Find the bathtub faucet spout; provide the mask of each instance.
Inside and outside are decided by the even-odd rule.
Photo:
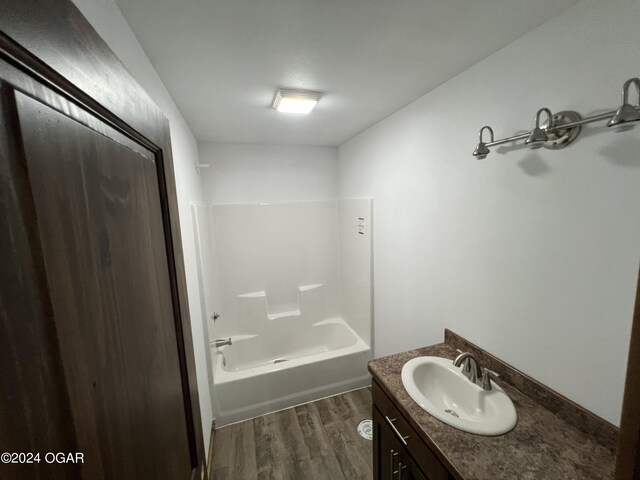
[[[227,338],[217,339],[212,342],[212,346],[214,346],[217,348],[227,345],[232,345],[232,341],[230,336]]]

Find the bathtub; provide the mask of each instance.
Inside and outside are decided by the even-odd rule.
[[[366,365],[371,356],[370,348],[341,317],[318,321],[310,325],[291,323],[288,328],[267,330],[261,334],[232,336],[232,345],[211,349],[214,366],[214,390],[218,413],[216,420],[217,427],[225,425],[368,385],[370,381]]]

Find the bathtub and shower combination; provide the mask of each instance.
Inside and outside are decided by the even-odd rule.
[[[213,311],[221,311],[223,315],[208,324],[211,337],[212,395],[217,427],[369,385],[367,362],[371,357],[371,245],[370,228],[364,232],[363,221],[371,217],[371,199],[298,202],[278,204],[246,204],[194,206],[192,210],[198,245],[201,289],[205,293],[203,311],[209,318]]]
[[[257,328],[256,333],[231,336],[231,344],[216,348],[212,344],[214,355],[214,387],[218,408],[218,425],[224,425],[364,386],[370,383],[366,365],[371,356],[370,348],[346,322],[340,317],[319,320],[317,315],[307,313],[314,307],[301,300],[308,307],[289,314],[273,316],[267,315],[262,320],[262,328]],[[252,299],[266,298],[265,292],[258,292]],[[301,297],[306,293],[301,286]]]
[[[309,326],[280,331],[276,330],[267,334],[232,337],[232,345],[220,347],[220,357],[216,363],[214,378],[214,387],[218,403],[220,424],[228,424],[316,399],[367,385],[369,381],[365,366],[370,357],[370,348],[339,316]]]

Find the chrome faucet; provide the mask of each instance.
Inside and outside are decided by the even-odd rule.
[[[458,350],[459,354],[453,362],[453,364],[456,368],[462,366],[462,372],[472,383],[476,383],[478,378],[479,370],[477,360],[473,354],[468,352],[463,352],[460,350]]]
[[[495,379],[499,377],[498,373],[483,367],[481,375],[477,360],[473,354],[468,352],[464,352],[458,349],[459,354],[453,362],[454,367],[458,367],[462,366],[462,372],[471,382],[480,386],[487,391],[492,389],[491,382],[491,378]]]
[[[232,345],[232,343],[231,336],[227,338],[217,339],[210,343],[215,347],[218,348],[227,345]]]

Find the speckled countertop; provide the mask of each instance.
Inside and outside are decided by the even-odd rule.
[[[457,354],[453,345],[443,343],[369,361],[369,370],[373,377],[427,444],[458,479],[471,480],[525,479],[584,480],[612,479],[614,475],[615,457],[615,440],[611,434],[610,424],[604,424],[608,434],[597,434],[598,428],[592,428],[590,432],[577,426],[588,422],[573,422],[550,410],[504,381],[497,382],[512,399],[518,415],[518,423],[511,432],[497,437],[479,436],[461,431],[441,422],[420,408],[409,396],[401,383],[401,368],[408,360],[420,356],[436,356],[453,359]],[[485,366],[480,358],[480,365]]]

